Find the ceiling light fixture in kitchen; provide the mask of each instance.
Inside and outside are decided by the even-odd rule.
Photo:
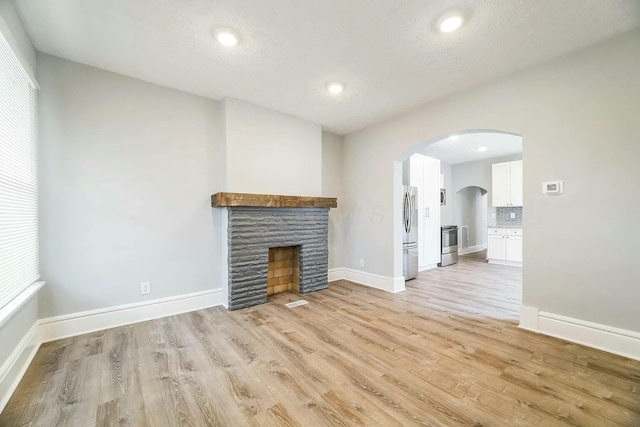
[[[215,35],[218,42],[224,46],[228,47],[232,47],[238,45],[239,38],[236,32],[230,29],[226,28],[219,28],[215,30]]]
[[[339,82],[330,82],[332,83],[328,83],[326,87],[328,91],[332,94],[337,95],[343,92],[344,88],[344,84]]]
[[[443,33],[447,33],[452,32],[460,28],[464,20],[462,13],[457,11],[453,11],[445,14],[439,19],[437,24],[439,31]]]
[[[459,139],[459,135],[455,134],[451,135],[449,138],[450,140],[455,141]]]

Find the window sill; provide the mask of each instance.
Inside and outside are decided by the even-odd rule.
[[[33,297],[37,294],[40,289],[44,286],[45,282],[41,281],[42,282],[35,282],[27,288],[5,306],[0,309],[0,329]]]

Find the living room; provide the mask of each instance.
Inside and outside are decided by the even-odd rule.
[[[284,422],[319,425],[336,418],[347,424],[401,423],[536,423],[562,421],[637,424],[640,347],[638,230],[631,226],[640,214],[636,117],[640,107],[640,10],[636,1],[600,2],[523,2],[519,7],[459,2],[465,13],[458,30],[443,34],[435,24],[455,7],[444,1],[427,6],[405,1],[386,4],[285,1],[277,11],[256,2],[109,2],[2,0],[0,30],[8,48],[4,61],[16,69],[35,98],[31,144],[38,161],[31,233],[29,283],[3,285],[0,326],[0,424],[99,424],[95,418],[145,426],[167,415],[167,426],[179,423],[181,406],[196,423],[253,424]],[[466,314],[446,325],[446,316],[416,301],[417,291],[404,290],[399,183],[405,157],[447,134],[490,128],[522,136],[524,169],[522,308],[517,322],[505,324],[487,316],[488,329]],[[327,209],[326,289],[302,295],[308,304],[290,309],[280,304],[301,298],[288,290],[259,306],[230,310],[227,208],[212,207],[211,196],[220,193],[244,193],[338,200]],[[486,384],[514,377],[509,361],[517,356],[523,373],[543,372],[544,381],[531,393],[509,383],[507,396]],[[579,380],[567,386],[568,399],[554,407],[542,394],[552,373],[573,372]],[[216,29],[232,27],[238,39],[234,47],[218,43]],[[211,376],[205,399],[197,389],[195,367]],[[564,181],[563,194],[542,194],[542,182]],[[463,345],[454,331],[467,328],[484,332]],[[445,383],[448,391],[425,404],[424,396]],[[478,376],[474,377],[467,358],[477,346]],[[1,172],[21,163],[4,155]],[[24,259],[13,257],[0,270],[8,272]],[[290,387],[298,391],[291,403],[280,397]],[[137,391],[151,400],[142,403],[127,399]],[[432,340],[439,350],[422,359]],[[118,382],[120,366],[128,370],[126,381]],[[513,395],[531,404],[519,409]],[[394,369],[405,373],[400,380],[390,374]],[[489,353],[497,341],[501,356]],[[582,400],[592,412],[579,410]],[[8,103],[2,111],[18,112]],[[274,395],[265,384],[273,379]],[[343,83],[339,94],[331,83]]]

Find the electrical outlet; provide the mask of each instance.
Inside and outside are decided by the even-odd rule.
[[[515,219],[516,218],[516,214],[512,212],[511,214],[510,212],[510,217],[511,219]]]
[[[152,293],[151,292],[151,282],[141,282],[141,294],[143,295]]]
[[[364,267],[365,263],[364,264],[364,259],[360,259],[359,261],[359,265],[360,267]]]

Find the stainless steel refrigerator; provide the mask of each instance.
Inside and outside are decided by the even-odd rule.
[[[418,187],[403,186],[403,213],[402,217],[403,225],[403,273],[405,280],[409,280],[418,276],[418,221],[417,198]]]

